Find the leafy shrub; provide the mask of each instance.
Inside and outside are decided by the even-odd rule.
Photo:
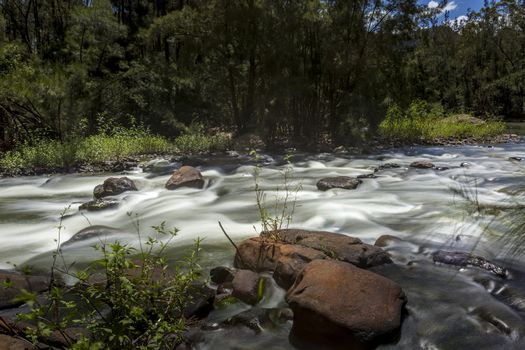
[[[55,262],[52,268],[52,276],[63,274],[74,278],[78,281],[74,286],[68,287],[61,286],[52,279],[52,287],[44,299],[32,293],[25,293],[21,299],[31,307],[30,313],[18,315],[23,320],[36,322],[36,327],[26,329],[26,336],[36,344],[44,336],[57,332],[65,337],[72,349],[172,349],[179,340],[187,325],[183,310],[191,300],[192,287],[200,275],[197,260],[201,242],[198,240],[188,256],[174,267],[170,267],[165,252],[167,246],[177,233],[177,228],[169,229],[163,224],[153,227],[154,233],[144,242],[140,241],[140,250],[118,242],[99,244],[94,248],[102,254],[102,258],[83,270],[71,272],[60,250],[59,243],[54,255]],[[68,336],[66,329],[71,327],[79,327],[89,330],[89,336],[84,336],[79,339]],[[168,237],[167,242],[162,242],[158,237]],[[137,220],[137,232],[140,240],[141,236]],[[63,263],[57,268],[58,262]]]

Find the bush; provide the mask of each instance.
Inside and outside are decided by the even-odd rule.
[[[105,243],[95,247],[102,255],[102,259],[94,262],[86,269],[74,273],[70,271],[58,246],[55,252],[51,276],[63,275],[75,278],[78,282],[72,287],[61,286],[52,279],[50,292],[43,298],[31,293],[27,293],[20,299],[32,307],[30,313],[18,315],[23,320],[36,322],[36,327],[26,329],[26,336],[36,344],[54,331],[65,337],[72,349],[172,349],[181,340],[181,336],[186,327],[184,312],[186,305],[190,302],[195,282],[200,276],[197,260],[201,242],[197,240],[188,257],[173,267],[169,267],[165,250],[171,240],[177,233],[177,229],[167,229],[163,223],[155,227],[152,235],[144,242],[140,242],[140,250],[117,242],[111,244]],[[78,339],[69,336],[66,328],[77,327],[88,330],[89,334]],[[166,243],[160,242],[159,236],[168,238]],[[137,233],[141,239],[137,221]]]
[[[466,138],[470,137],[479,138],[484,138],[502,134],[506,128],[504,123],[496,120],[483,120],[464,114],[447,116],[443,108],[440,104],[430,104],[425,101],[420,100],[416,100],[404,111],[396,105],[393,105],[388,108],[385,118],[380,124],[379,129],[381,136],[390,139],[409,142],[416,141],[432,141],[438,138]]]

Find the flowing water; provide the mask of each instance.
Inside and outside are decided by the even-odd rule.
[[[301,185],[291,227],[347,233],[371,244],[381,235],[391,235],[403,239],[386,247],[396,264],[375,269],[380,273],[400,283],[408,296],[408,311],[398,343],[381,347],[387,349],[525,349],[525,256],[515,249],[520,239],[503,239],[510,222],[499,219],[506,208],[525,204],[525,161],[510,160],[509,157],[525,157],[525,142],[517,144],[486,146],[427,147],[399,149],[368,156],[349,156],[333,154],[296,155],[292,162],[294,183]],[[172,246],[174,256],[183,251],[198,237],[204,238],[202,264],[204,268],[232,264],[233,250],[221,232],[217,222],[221,221],[232,238],[238,240],[255,235],[260,228],[254,193],[254,165],[241,159],[226,162],[206,162],[201,168],[208,183],[204,189],[179,189],[171,192],[163,188],[170,174],[157,174],[138,170],[125,174],[136,182],[139,191],[120,195],[121,205],[117,208],[99,212],[80,213],[77,206],[91,199],[93,188],[109,176],[118,174],[10,178],[0,180],[0,268],[8,268],[13,264],[24,264],[43,269],[51,265],[51,253],[58,241],[63,242],[87,227],[102,225],[106,236],[79,241],[64,248],[66,261],[88,262],[97,256],[91,246],[100,239],[121,241],[138,244],[134,218],[139,218],[143,238],[149,227],[163,222],[181,229]],[[198,349],[293,349],[287,340],[290,322],[268,328],[258,336],[251,330],[240,326],[208,332]],[[473,252],[510,268],[510,277],[505,280],[476,268],[459,269],[433,263],[431,254],[438,249]],[[372,173],[373,168],[386,163],[398,163],[400,167],[378,171],[377,178],[365,179],[357,190],[349,191],[342,190],[318,191],[315,185],[320,178],[341,175],[353,176]],[[270,202],[275,194],[273,190],[283,183],[282,172],[286,163],[281,156],[265,156],[260,180]],[[284,291],[270,287],[262,307],[277,307],[283,304]],[[426,160],[450,169],[439,171],[408,168],[414,160]],[[218,322],[248,307],[237,305],[209,316]],[[58,238],[59,214],[67,207],[62,229]],[[171,164],[164,169],[169,170],[178,164]]]

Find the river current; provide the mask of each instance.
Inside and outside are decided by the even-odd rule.
[[[481,146],[416,147],[390,150],[380,154],[357,156],[338,154],[296,154],[289,166],[282,156],[264,155],[260,181],[269,204],[277,194],[274,190],[283,184],[283,168],[290,166],[293,171],[292,186],[300,185],[291,227],[346,233],[373,245],[379,236],[390,235],[402,239],[386,246],[396,264],[375,269],[379,273],[399,282],[408,296],[408,313],[398,342],[381,349],[525,349],[525,253],[520,253],[520,235],[509,236],[513,218],[503,214],[525,203],[525,160],[519,161],[510,157],[525,157],[525,142],[516,144]],[[221,162],[203,161],[201,169],[207,183],[204,189],[180,189],[168,192],[164,187],[171,169],[179,165],[159,162],[155,172],[136,170],[125,174],[136,183],[139,191],[120,194],[121,206],[104,211],[79,213],[78,206],[92,198],[93,188],[109,177],[121,174],[87,175],[62,175],[0,179],[0,268],[9,268],[13,264],[45,268],[51,264],[51,252],[57,245],[60,212],[66,209],[59,241],[65,242],[76,233],[90,226],[103,225],[108,234],[104,239],[138,244],[134,218],[139,218],[142,235],[146,235],[149,227],[163,222],[181,229],[172,244],[173,255],[181,254],[198,237],[203,238],[202,265],[204,269],[219,265],[232,265],[234,252],[218,226],[220,220],[233,239],[238,241],[256,234],[260,227],[254,192],[254,165],[242,157]],[[270,327],[259,335],[241,327],[210,332],[198,349],[293,349],[287,340],[289,324],[278,327]],[[433,263],[431,254],[439,249],[453,251],[468,251],[508,267],[511,275],[505,279],[475,268],[462,269]],[[323,177],[343,175],[354,176],[373,173],[373,169],[385,163],[395,163],[401,167],[384,169],[376,173],[377,178],[366,178],[356,190],[317,191],[316,182]],[[97,257],[91,247],[98,239],[91,239],[63,248],[67,261],[87,262]],[[263,308],[282,305],[284,292],[276,287],[263,300]],[[418,160],[429,161],[448,170],[427,170],[410,168],[408,164]],[[216,312],[210,316],[218,322],[243,308],[236,305],[236,309]]]

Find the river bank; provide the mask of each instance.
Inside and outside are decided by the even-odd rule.
[[[510,133],[481,138],[468,137],[464,138],[436,138],[432,140],[407,141],[399,141],[382,138],[375,138],[363,145],[351,147],[340,146],[318,145],[313,152],[312,147],[302,148],[289,144],[267,147],[260,137],[253,135],[244,135],[242,139],[250,139],[250,141],[237,142],[236,140],[229,142],[233,147],[226,151],[207,151],[195,153],[178,154],[168,153],[157,153],[132,155],[115,159],[107,159],[100,161],[91,161],[74,162],[66,167],[62,166],[29,166],[9,169],[0,167],[0,178],[20,176],[27,176],[50,175],[79,173],[86,174],[126,172],[138,167],[150,167],[152,161],[162,159],[170,163],[176,163],[200,166],[204,164],[217,163],[238,163],[246,165],[253,164],[254,160],[251,151],[256,150],[262,154],[273,154],[277,156],[320,152],[328,153],[354,155],[379,153],[385,150],[404,147],[433,146],[484,145],[488,145],[511,143],[518,143],[525,134],[525,129],[522,122],[510,125]]]

